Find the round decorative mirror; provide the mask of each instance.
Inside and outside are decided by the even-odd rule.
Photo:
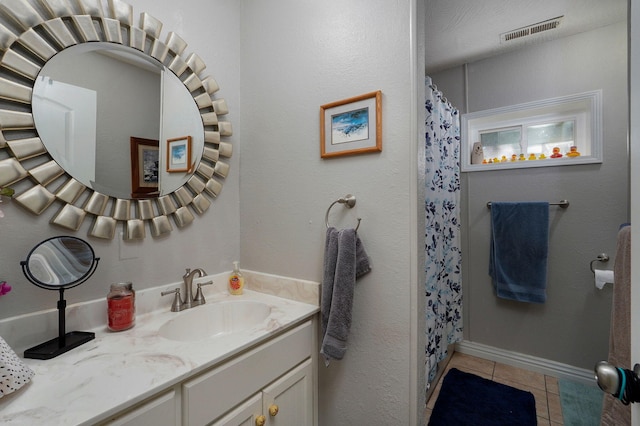
[[[182,228],[195,220],[193,213],[204,214],[220,191],[230,166],[223,160],[232,156],[232,145],[224,139],[232,135],[231,123],[218,119],[229,112],[225,100],[214,96],[220,88],[212,77],[203,75],[206,66],[196,54],[185,55],[187,43],[171,31],[164,40],[159,39],[163,23],[145,13],[141,13],[138,25],[133,24],[133,7],[118,0],[107,0],[107,11],[101,3],[91,0],[8,0],[0,3],[0,104],[0,187],[16,184],[14,202],[38,216],[55,204],[60,207],[50,223],[77,232],[87,216],[94,217],[89,236],[112,240],[118,223],[124,224],[124,239],[144,239],[147,226],[154,237],[170,233],[175,225]]]
[[[58,337],[28,349],[24,353],[25,358],[50,359],[81,345],[95,338],[95,333],[79,331],[66,332],[65,319],[66,300],[64,298],[64,290],[80,285],[93,275],[100,259],[95,257],[92,247],[84,240],[69,236],[51,237],[32,248],[25,261],[20,262],[24,274],[27,279],[38,287],[59,292],[58,309]]]

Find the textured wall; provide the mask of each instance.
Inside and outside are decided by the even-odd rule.
[[[320,423],[324,425],[363,424],[373,421],[379,424],[410,424],[410,388],[413,374],[419,374],[412,365],[411,299],[416,287],[411,285],[411,271],[412,209],[416,144],[412,139],[412,74],[410,52],[410,2],[378,1],[373,8],[368,1],[306,1],[281,0],[268,2],[245,1],[243,10],[242,83],[242,111],[243,133],[241,196],[241,248],[243,264],[250,269],[321,281],[325,229],[324,215],[331,202],[349,192],[357,196],[357,204],[352,212],[336,205],[332,211],[332,224],[341,227],[353,227],[357,216],[362,218],[359,234],[373,263],[373,271],[357,282],[351,332],[346,359],[320,368]],[[319,151],[319,105],[380,89],[383,94],[383,153],[322,160]]]
[[[613,261],[597,267],[612,269],[617,231],[620,224],[628,221],[629,197],[627,140],[627,118],[626,25],[622,23],[468,65],[468,99],[470,112],[599,89],[603,90],[604,163],[600,164],[469,173],[463,174],[463,235],[466,241],[464,252],[465,336],[468,340],[589,369],[599,360],[607,357],[611,299],[611,285],[599,292],[595,287],[588,263],[602,252],[608,253]],[[551,207],[548,273],[548,299],[544,305],[524,304],[495,298],[488,273],[490,216],[486,201],[555,200],[568,199],[572,205],[566,210]],[[459,90],[464,81],[459,68],[433,77],[435,81],[454,104],[465,105]]]

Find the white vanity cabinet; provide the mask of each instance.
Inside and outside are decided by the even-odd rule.
[[[219,420],[214,422],[211,426],[267,426],[271,425],[288,426],[313,425],[313,372],[311,359],[307,360],[297,367],[260,392],[238,406]]]
[[[111,418],[104,424],[133,426],[142,425],[173,425],[198,426],[202,425],[231,426],[243,425],[256,426],[313,426],[316,422],[315,408],[314,375],[315,331],[316,320],[310,320],[203,373],[191,377],[145,402]]]
[[[246,408],[247,398],[251,401],[256,394],[262,394],[262,405],[266,405],[267,411],[261,407],[253,413],[258,417],[263,414],[267,419],[278,419],[278,422],[268,421],[264,424],[292,425],[297,426],[313,425],[313,421],[306,421],[290,423],[280,422],[280,418],[285,419],[291,412],[306,411],[313,415],[313,395],[312,391],[313,373],[311,358],[313,343],[313,323],[309,321],[212,370],[184,383],[182,388],[183,406],[183,424],[191,426],[207,425],[225,415],[235,406],[242,414]],[[269,416],[268,410],[270,405],[277,404],[276,399],[281,400],[287,408],[281,406],[282,416]],[[302,391],[308,396],[307,401],[301,401],[306,408],[288,407],[299,403],[290,393]],[[244,424],[241,422],[235,423],[230,420],[213,424]]]
[[[150,425],[159,426],[175,426],[179,421],[179,408],[175,389],[153,398],[149,401],[139,405],[123,414],[119,414],[107,422],[102,424],[112,426],[146,426]]]

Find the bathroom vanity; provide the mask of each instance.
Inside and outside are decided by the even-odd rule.
[[[124,332],[110,332],[104,322],[106,301],[96,301],[69,309],[69,322],[89,322],[102,320],[102,324],[90,329],[97,335],[94,340],[53,359],[47,360],[24,359],[24,363],[36,372],[30,384],[0,400],[0,423],[15,425],[51,424],[62,425],[291,425],[317,425],[317,397],[316,393],[318,284],[246,271],[248,289],[243,296],[230,296],[226,290],[226,274],[203,277],[202,281],[213,280],[214,284],[206,287],[206,304],[180,312],[170,312],[171,299],[160,297],[160,292],[180,286],[174,284],[137,292],[137,326]],[[37,322],[38,318],[16,318],[0,321],[0,335],[5,335]],[[11,346],[21,356],[20,343]]]
[[[268,425],[267,418],[277,417],[278,424],[294,425],[313,425],[313,372],[311,354],[314,324],[312,320],[306,322],[244,353],[218,365],[200,374],[196,374],[179,383],[159,392],[141,403],[109,417],[105,422],[99,423],[106,425],[207,425],[212,423],[216,425]]]

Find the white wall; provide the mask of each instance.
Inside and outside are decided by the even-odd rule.
[[[88,239],[101,259],[95,275],[87,282],[66,292],[65,296],[69,304],[81,301],[105,297],[112,282],[132,281],[136,289],[156,286],[163,283],[180,281],[186,267],[201,267],[211,274],[230,270],[232,261],[239,258],[239,148],[241,137],[240,120],[240,4],[234,0],[193,0],[181,3],[164,0],[131,0],[136,23],[141,12],[146,12],[163,22],[162,39],[170,31],[177,32],[188,44],[186,52],[197,52],[207,66],[205,74],[214,76],[221,88],[217,95],[226,99],[231,112],[227,117],[234,126],[234,134],[229,140],[234,146],[234,156],[230,159],[231,171],[218,198],[204,215],[195,217],[194,223],[182,229],[174,228],[169,237],[153,239],[147,227],[147,237],[144,241],[120,243],[125,246],[124,255],[133,254],[136,258],[121,261],[118,240],[106,241],[86,237],[93,222],[89,216],[77,233],[49,225],[49,221],[62,204],[56,204],[38,218],[20,209],[16,203],[5,201],[0,206],[6,216],[0,219],[0,280],[5,280],[13,286],[12,292],[0,298],[0,319],[38,310],[55,308],[58,294],[35,287],[24,278],[19,262],[25,259],[31,248],[39,242],[53,235],[73,235]],[[17,183],[16,188],[20,193],[22,185]]]
[[[359,234],[373,264],[373,271],[358,281],[354,297],[353,322],[345,359],[320,368],[320,424],[325,425],[365,424],[406,425],[416,421],[412,407],[412,383],[419,373],[412,340],[416,320],[410,306],[417,287],[412,269],[416,267],[411,244],[417,232],[415,225],[416,140],[414,69],[412,64],[415,46],[411,43],[415,5],[408,1],[377,1],[374,6],[367,0],[342,1],[338,0],[316,1],[277,0],[268,2],[245,0],[243,4],[241,79],[243,138],[241,158],[241,249],[243,266],[255,270],[321,281],[325,230],[324,218],[326,210],[334,200],[350,192],[358,198],[353,212],[334,205],[332,226],[353,227],[357,216],[362,218]],[[379,153],[322,160],[319,147],[319,106],[376,90],[383,90],[383,151]]]

